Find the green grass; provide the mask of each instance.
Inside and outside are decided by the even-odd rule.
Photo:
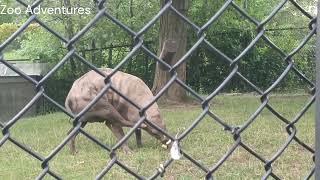
[[[71,126],[66,116],[61,113],[56,113],[20,121],[11,129],[11,136],[23,143],[43,156],[47,156],[66,136],[67,132]],[[50,163],[50,168],[59,174],[65,179],[93,179],[104,167],[110,161],[109,154],[81,134],[77,139],[76,145],[78,152],[75,156],[71,155],[67,145]],[[209,168],[214,166],[233,144],[234,140],[230,134],[222,129],[222,127],[207,116],[181,143],[182,148],[190,155]],[[254,123],[242,134],[242,141],[252,148],[266,159],[270,159],[274,154],[284,143],[288,136],[285,129],[285,125],[267,110],[264,110]],[[134,136],[130,138],[129,145],[134,152],[132,155],[125,155],[121,150],[117,154],[120,160],[140,174],[147,177],[156,172],[156,168],[169,157],[168,151],[164,150],[156,140],[144,132],[143,138],[144,147],[137,149]],[[0,149],[0,179],[34,179],[41,171],[41,163],[8,141]],[[211,110],[228,123],[241,126],[260,104],[259,98],[251,95],[243,95],[241,96],[219,96],[214,99],[211,105]],[[218,170],[214,175],[218,179],[260,179],[265,173],[263,164],[240,146]],[[306,176],[313,166],[312,155],[296,143],[292,142],[289,147],[273,165],[273,170],[281,179],[301,179]],[[183,132],[201,112],[200,106],[177,105],[169,107],[162,106],[162,114],[166,122],[169,131],[173,136],[178,132]],[[291,121],[307,102],[309,97],[305,96],[276,96],[270,98],[270,104]],[[182,159],[174,162],[166,171],[164,179],[203,179],[205,174],[184,157]],[[313,105],[296,126],[298,130],[297,136],[304,142],[314,148],[314,108]],[[98,123],[88,124],[85,129],[103,142],[111,146],[115,144],[116,140],[109,130],[102,124]],[[119,167],[115,165],[104,179],[135,179]]]

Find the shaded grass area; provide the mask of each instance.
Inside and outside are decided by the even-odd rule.
[[[68,122],[68,117],[61,113],[56,113],[43,116],[39,116],[20,121],[11,129],[11,136],[45,157],[65,138],[68,131],[72,125]],[[79,135],[76,142],[78,153],[74,156],[70,154],[68,146],[64,147],[58,155],[50,161],[50,169],[58,173],[65,179],[93,179],[106,165],[110,160],[108,153],[82,135]],[[223,130],[222,126],[207,115],[181,143],[181,147],[190,155],[208,168],[213,167],[228,150],[233,146],[234,142],[232,135],[228,132]],[[288,137],[285,129],[286,125],[265,108],[252,125],[241,134],[242,141],[266,159],[270,159],[285,142]],[[126,156],[121,150],[117,153],[119,160],[143,176],[148,177],[155,173],[160,164],[169,158],[169,152],[160,147],[160,143],[143,131],[143,148],[137,148],[134,137],[130,137],[129,144],[134,153]],[[0,179],[34,179],[41,171],[41,163],[8,141],[0,149]],[[242,95],[240,96],[218,96],[212,101],[211,110],[228,124],[235,126],[241,126],[257,109],[261,103],[258,97],[251,95]],[[218,170],[214,175],[218,179],[260,179],[264,174],[264,164],[239,146],[236,150]],[[273,172],[283,179],[301,179],[307,175],[314,165],[312,159],[312,154],[293,141],[279,159],[272,164]],[[189,127],[197,116],[202,112],[200,106],[176,105],[167,106],[161,105],[162,114],[166,122],[168,130],[171,134],[181,133]],[[309,100],[309,96],[272,96],[269,103],[280,113],[284,115],[288,120],[292,120]],[[174,162],[166,171],[164,179],[204,179],[205,173],[183,157],[182,159]],[[314,106],[312,106],[296,125],[298,130],[297,136],[304,142],[314,148],[315,123],[314,118]],[[110,146],[115,145],[116,141],[114,137],[104,124],[94,123],[86,126],[85,130]],[[119,166],[115,165],[106,176],[105,179],[134,179],[134,177],[122,170]],[[47,175],[46,179],[53,179]]]

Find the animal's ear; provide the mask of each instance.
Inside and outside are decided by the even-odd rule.
[[[163,60],[168,64],[171,65],[173,59],[175,54],[177,51],[177,44],[175,40],[166,40],[163,45],[163,47],[159,58]],[[162,64],[160,63],[158,63],[161,70],[168,70],[168,68]]]

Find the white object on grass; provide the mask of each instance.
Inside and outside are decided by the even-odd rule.
[[[175,160],[179,160],[182,156],[180,152],[180,150],[179,146],[178,141],[174,141],[170,150],[171,157]]]

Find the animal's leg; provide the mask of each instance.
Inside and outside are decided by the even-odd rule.
[[[77,152],[75,148],[75,140],[77,135],[74,135],[71,139],[69,145],[71,154],[75,155],[76,151]],[[88,122],[83,122],[81,126],[83,129],[87,123]],[[69,135],[73,129],[74,128],[71,128],[68,133]]]
[[[112,124],[107,122],[106,123],[106,124],[110,129],[116,137],[119,142],[125,135],[123,130],[121,126]],[[123,143],[122,148],[126,154],[131,154],[132,152],[132,151],[129,147],[127,143],[128,142],[124,142],[124,145]]]
[[[99,113],[100,117],[109,120],[113,120],[113,122],[122,125],[120,126],[128,127],[132,127],[134,126],[136,122],[133,122],[125,119],[113,106],[109,106],[108,109],[104,109],[99,111]],[[140,126],[144,127],[145,125],[143,124]]]
[[[112,115],[114,118],[116,122],[121,122],[119,123],[123,126],[127,126],[132,127],[134,126],[136,122],[127,120],[128,119],[123,118],[123,117],[116,109],[112,107],[112,112],[111,110]],[[138,147],[142,147],[141,133],[141,129],[139,127],[135,132],[137,145]],[[146,128],[146,126],[143,122],[141,125],[142,128]]]
[[[140,128],[138,128],[138,130],[137,128],[135,132],[137,145],[139,147],[142,147],[142,142],[141,133],[142,133]]]

